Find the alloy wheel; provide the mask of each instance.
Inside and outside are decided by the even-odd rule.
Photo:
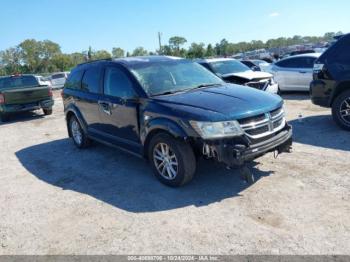
[[[83,144],[82,143],[83,136],[82,133],[80,126],[76,119],[75,118],[71,120],[71,130],[72,136],[75,142],[79,145]]]
[[[163,177],[168,180],[172,180],[176,178],[178,171],[178,161],[176,156],[174,152],[171,150],[170,146],[164,143],[159,143],[154,147],[153,154],[153,158],[155,166],[159,174]]]
[[[340,115],[342,119],[346,124],[350,125],[350,97],[348,97],[341,103],[340,110]]]

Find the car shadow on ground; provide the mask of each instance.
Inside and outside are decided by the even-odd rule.
[[[12,114],[9,116],[9,120],[5,122],[2,122],[0,119],[0,125],[13,124],[11,123],[24,122],[31,121],[44,118],[45,116],[40,109],[36,111],[18,112],[19,113]]]
[[[350,151],[350,133],[340,128],[336,124],[333,120],[331,115],[316,115],[293,120],[288,122],[293,126],[293,138],[294,142],[315,146],[324,148],[340,150],[346,151]]]
[[[16,152],[16,156],[24,167],[32,174],[42,181],[65,190],[71,190],[92,196],[97,199],[121,209],[131,212],[152,212],[175,209],[187,206],[204,206],[230,198],[239,196],[241,192],[249,186],[240,177],[238,170],[228,170],[221,165],[216,164],[211,161],[200,160],[195,178],[191,183],[179,188],[170,188],[161,184],[154,176],[146,161],[130,155],[116,149],[97,144],[86,150],[77,150],[69,139],[62,139],[26,148]],[[254,168],[256,180],[274,173],[271,171],[265,172]]]

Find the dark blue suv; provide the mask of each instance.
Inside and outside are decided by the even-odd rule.
[[[71,73],[64,87],[63,96],[68,132],[77,147],[84,148],[93,140],[117,147],[148,159],[158,179],[165,184],[171,186],[180,186],[190,181],[195,173],[197,158],[201,156],[214,159],[230,167],[240,166],[268,152],[288,152],[292,143],[292,132],[284,117],[283,102],[279,96],[240,86],[226,83],[197,63],[183,59],[159,56],[149,56],[97,61],[78,65]]]

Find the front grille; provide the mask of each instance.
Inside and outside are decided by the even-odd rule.
[[[283,108],[281,107],[277,109],[270,112],[272,118],[273,118],[279,115],[283,110]]]
[[[262,133],[268,132],[269,130],[268,126],[264,125],[266,126],[263,126],[256,128],[244,131],[248,134],[252,136],[258,135]]]
[[[255,122],[259,122],[264,120],[265,118],[265,114],[260,114],[262,115],[258,115],[253,117],[245,118],[237,121],[242,125],[248,125]]]
[[[278,120],[274,122],[273,123],[273,127],[274,129],[279,127],[281,124],[282,126],[282,124],[284,120],[283,118]]]
[[[284,111],[282,107],[278,108],[278,109],[262,114],[256,116],[238,120],[239,124],[246,134],[248,136],[254,139],[265,137],[274,133],[280,130],[284,127],[285,123]]]

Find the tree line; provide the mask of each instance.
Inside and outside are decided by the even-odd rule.
[[[341,34],[341,32],[330,32],[320,36],[295,36],[288,38],[282,37],[265,41],[255,40],[248,42],[231,43],[224,39],[214,45],[201,43],[192,43],[186,48],[184,47],[187,42],[186,38],[179,36],[170,37],[167,44],[163,45],[157,50],[153,51],[149,51],[142,47],[137,47],[131,52],[127,52],[119,47],[114,47],[111,51],[103,50],[94,50],[90,47],[85,51],[67,54],[62,52],[60,45],[49,40],[39,41],[32,39],[25,40],[18,45],[7,49],[0,52],[0,75],[9,75],[17,73],[40,73],[42,74],[61,71],[69,71],[78,64],[87,61],[110,58],[116,58],[132,56],[140,56],[160,54],[190,58],[197,58],[221,56],[229,56],[237,53],[250,51],[258,49],[263,49],[278,48],[293,45],[311,43],[327,42],[332,40],[335,35]]]

